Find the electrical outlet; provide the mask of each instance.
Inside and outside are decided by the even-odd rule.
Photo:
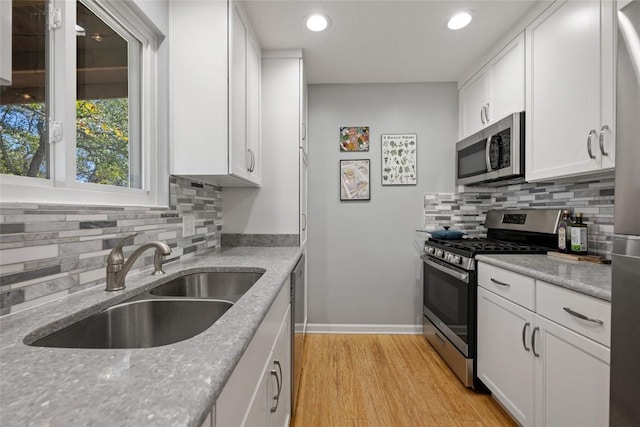
[[[195,216],[193,215],[184,215],[183,218],[183,237],[186,237],[191,236],[195,234]]]

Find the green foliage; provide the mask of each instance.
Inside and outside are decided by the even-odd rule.
[[[76,100],[76,163],[76,181],[129,187],[129,115],[127,98],[116,99],[84,100]],[[47,144],[45,132],[46,117],[43,103],[15,104],[0,105],[0,174],[6,174],[47,178]]]
[[[128,101],[125,97],[116,99],[88,100],[76,100],[76,110],[77,114],[76,129],[77,181],[120,186],[129,186],[129,156],[128,117]]]
[[[0,174],[6,174],[47,178],[45,155],[37,156],[39,148],[43,155],[46,150],[44,130],[46,119],[43,103],[31,103],[29,104],[12,104],[0,106]]]

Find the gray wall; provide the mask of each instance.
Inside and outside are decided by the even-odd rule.
[[[308,250],[309,324],[329,324],[338,329],[345,325],[374,325],[371,330],[388,330],[382,325],[409,326],[421,325],[421,264],[419,260],[423,239],[415,230],[424,228],[424,194],[428,192],[452,192],[454,188],[454,151],[458,127],[458,91],[455,83],[314,85],[309,86],[309,243]],[[418,184],[414,186],[381,186],[380,135],[384,133],[416,133],[418,142]],[[371,159],[371,201],[339,202],[339,159]],[[340,126],[370,126],[370,152],[341,153],[338,147]]]

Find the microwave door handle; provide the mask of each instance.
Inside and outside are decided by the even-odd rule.
[[[490,150],[491,142],[493,135],[489,135],[486,142],[485,151],[485,157],[487,169],[487,173],[492,171],[490,155]]]

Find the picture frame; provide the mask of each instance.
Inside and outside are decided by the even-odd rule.
[[[340,127],[340,152],[356,152],[369,151],[369,126],[361,126],[359,127]]]
[[[413,133],[405,134],[381,134],[381,177],[383,186],[417,185],[417,134]]]
[[[343,159],[339,161],[340,201],[366,201],[370,200],[370,159]]]

